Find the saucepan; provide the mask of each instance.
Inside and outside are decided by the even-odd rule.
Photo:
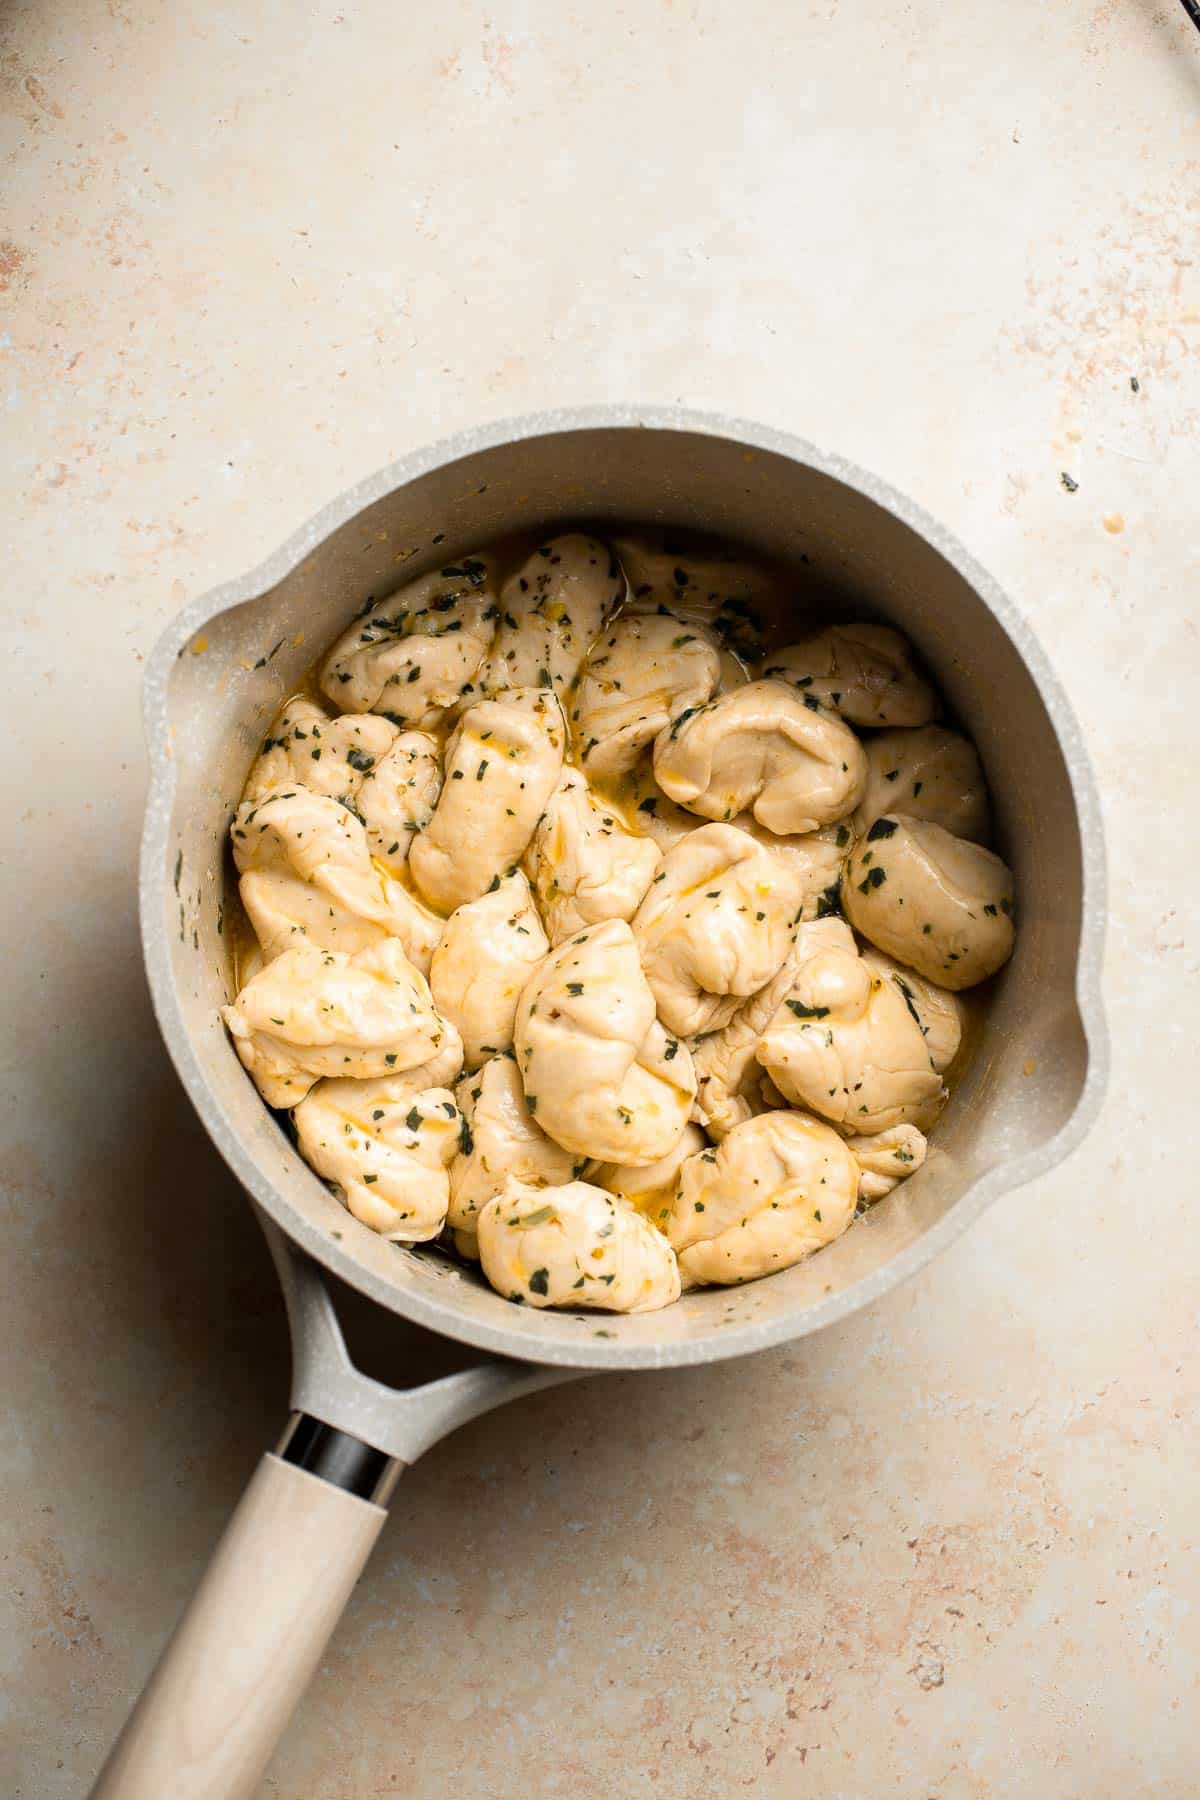
[[[223,1800],[251,1793],[368,1556],[399,1472],[456,1425],[505,1400],[588,1371],[660,1369],[736,1357],[818,1331],[864,1307],[930,1260],[1002,1193],[1047,1171],[1080,1140],[1101,1103],[1107,1053],[1098,979],[1105,912],[1102,830],[1094,782],[1076,721],[1029,627],[987,575],[945,531],[883,482],[796,438],[742,422],[690,412],[597,408],[493,424],[409,456],[335,500],[258,570],[191,603],[168,628],[146,670],[145,700],[152,773],[141,863],[141,928],[156,1013],[173,1062],[209,1133],[259,1210],[284,1287],[295,1349],[292,1412],[277,1449],[263,1458],[198,1590],[100,1777],[97,1794],[127,1800]],[[269,721],[320,651],[367,601],[494,538],[568,524],[603,530],[632,523],[718,533],[797,570],[797,597],[819,592],[823,611],[886,619],[911,638],[980,751],[994,797],[1000,850],[1016,872],[1022,921],[1014,957],[999,979],[976,1051],[948,1106],[924,1167],[812,1260],[746,1287],[692,1291],[673,1307],[643,1315],[583,1317],[514,1307],[449,1258],[391,1244],[352,1219],[304,1162],[257,1094],[227,1040],[218,1009],[231,997],[230,913],[224,852],[228,823]],[[377,1381],[351,1361],[325,1271],[392,1313],[471,1348],[466,1368],[415,1389]]]

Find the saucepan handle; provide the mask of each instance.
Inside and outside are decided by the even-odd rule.
[[[250,1800],[301,1693],[311,1677],[386,1519],[385,1508],[273,1454],[265,1454],[233,1514],[199,1586],[96,1782],[94,1800]]]
[[[293,1338],[292,1415],[276,1455],[264,1455],[215,1552],[211,1564],[93,1788],[92,1800],[249,1800],[370,1555],[399,1473],[448,1433],[500,1404],[588,1372],[489,1359],[410,1389],[391,1389],[353,1366],[322,1272],[264,1217],[264,1227],[282,1281]]]

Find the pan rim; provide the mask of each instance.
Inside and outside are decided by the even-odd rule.
[[[139,863],[139,911],[143,952],[154,1010],[169,1056],[208,1134],[243,1187],[289,1239],[340,1279],[394,1313],[438,1333],[492,1354],[531,1363],[595,1370],[684,1367],[745,1355],[809,1335],[854,1314],[917,1272],[948,1246],[1001,1195],[1051,1170],[1083,1140],[1098,1114],[1108,1084],[1109,1040],[1101,992],[1107,882],[1101,809],[1092,763],[1074,712],[1041,644],[1008,595],[957,539],[926,511],[877,475],[794,434],[728,415],[676,407],[599,404],[542,411],[471,427],[416,450],[351,485],[302,525],[259,565],[191,600],[168,624],[146,663],[142,709],[149,757],[149,781]],[[1082,900],[1074,995],[1087,1050],[1087,1070],[1074,1110],[1056,1134],[1032,1150],[981,1175],[940,1219],[877,1270],[840,1293],[770,1321],[722,1324],[679,1343],[625,1345],[599,1340],[530,1343],[518,1308],[511,1327],[464,1318],[454,1304],[394,1287],[365,1267],[338,1241],[301,1216],[247,1155],[199,1064],[176,992],[162,908],[175,773],[169,751],[167,700],[170,676],[179,653],[205,623],[271,590],[323,541],[371,505],[421,476],[470,455],[539,436],[609,429],[641,429],[719,437],[805,465],[861,494],[922,537],[979,595],[1015,646],[1045,707],[1064,757],[1080,827]]]

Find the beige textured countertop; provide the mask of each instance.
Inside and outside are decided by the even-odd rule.
[[[407,1476],[380,1549],[263,1790],[290,1800],[415,1796],[1016,1796],[1068,1800],[1200,1792],[1195,1099],[1199,953],[1196,815],[1200,451],[1200,41],[1173,0],[924,0],[479,6],[19,0],[4,13],[0,345],[5,511],[5,1271],[0,1793],[49,1800],[83,1792],[286,1403],[283,1313],[252,1216],[184,1104],[154,1033],[134,925],[134,860],[144,781],[137,694],[144,655],[173,608],[259,559],[330,495],[411,447],[476,420],[577,400],[686,401],[790,427],[877,469],[942,518],[1003,581],[1040,634],[1088,731],[1106,802],[1113,889],[1108,969],[1114,1072],[1101,1125],[1055,1176],[1012,1195],[917,1281],[821,1339],[733,1366],[564,1387],[465,1430]]]

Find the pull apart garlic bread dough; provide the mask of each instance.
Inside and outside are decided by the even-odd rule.
[[[763,677],[782,679],[854,725],[866,727],[898,726],[919,727],[929,723],[938,708],[935,692],[914,667],[911,647],[901,635],[890,628],[866,622],[831,626],[768,656]]]
[[[634,599],[629,602],[622,616],[624,621],[642,617],[656,617],[673,621],[675,634],[690,631],[703,641],[711,644],[718,654],[718,677],[714,695],[720,695],[747,683],[750,677],[747,666],[735,652],[729,648],[727,636],[715,629],[711,616],[701,607],[690,607],[685,603],[678,607],[653,597],[646,599]]]
[[[842,1234],[854,1216],[859,1182],[859,1166],[841,1138],[828,1126],[799,1112],[768,1112],[735,1127],[717,1147],[690,1158],[681,1170],[678,1192],[667,1223],[667,1236],[676,1254],[685,1285],[740,1283],[790,1267]]]
[[[655,546],[649,539],[633,536],[615,541],[630,585],[629,611],[652,611],[662,605],[687,623],[712,632],[724,651],[733,653],[744,664],[754,665],[762,659],[763,620],[779,597],[780,583],[769,571],[738,556],[707,546],[696,554],[683,545]]]
[[[490,1202],[479,1216],[478,1237],[483,1269],[493,1287],[507,1297],[540,1308],[561,1307],[635,1313],[653,1310],[672,1303],[680,1294],[680,1275],[671,1246],[656,1228],[621,1200],[581,1180],[551,1189],[532,1189],[512,1181],[502,1196]]]
[[[529,1109],[543,1129],[567,1151],[603,1162],[651,1163],[668,1154],[683,1133],[695,1095],[695,1078],[688,1046],[668,1033],[657,1018],[653,994],[640,965],[633,933],[628,923],[612,919],[575,936],[553,950],[532,976],[519,1001],[513,1041]]]
[[[487,556],[474,556],[422,577],[372,607],[337,641],[320,670],[320,689],[336,708],[379,713],[402,729],[435,727],[474,688],[473,679],[491,645],[500,611],[494,562]]]
[[[293,1111],[299,1149],[309,1164],[337,1190],[351,1214],[377,1233],[396,1242],[422,1242],[437,1237],[445,1224],[450,1193],[449,1168],[461,1141],[461,1118],[453,1094],[443,1085],[431,1085],[430,1070],[441,1064],[443,1078],[454,1079],[453,1058],[435,1057],[434,1061],[402,1075],[373,1080],[323,1079]]]
[[[854,840],[852,827],[847,819],[806,833],[781,835],[766,829],[749,813],[742,813],[731,822],[745,832],[793,872],[798,888],[799,919],[811,921],[837,912],[840,901],[840,880],[849,849]]]
[[[363,821],[371,854],[391,875],[400,876],[407,862],[413,836],[430,823],[441,789],[441,758],[437,740],[425,732],[409,731],[398,734],[388,751],[364,774],[354,800],[355,809]]]
[[[988,979],[1008,960],[1014,946],[1012,875],[1001,859],[979,845],[957,837],[935,824],[893,813],[877,818],[850,857],[843,887],[843,904],[853,926],[875,946],[944,988],[959,991]]]
[[[859,1199],[873,1202],[885,1196],[923,1164],[927,1151],[927,1137],[912,1124],[901,1124],[873,1136],[851,1136],[844,1139],[859,1168]]]
[[[802,894],[797,869],[733,826],[713,823],[692,833],[667,855],[632,923],[641,963],[662,1021],[669,1029],[685,1037],[718,1029],[727,1023],[742,1001],[768,983],[785,957]]]
[[[958,1054],[965,1025],[965,1006],[956,993],[933,983],[879,951],[867,945],[860,949],[860,957],[870,972],[892,982],[901,995],[920,1028],[931,1058],[939,1072],[947,1070]]]
[[[425,972],[442,931],[442,922],[371,858],[366,830],[360,819],[339,801],[299,786],[270,790],[261,800],[242,803],[233,821],[231,838],[242,903],[267,960],[303,943],[353,952],[391,936],[399,941],[412,961]]]
[[[335,718],[311,700],[299,695],[288,702],[273,722],[243,790],[243,805],[295,787],[339,801],[361,819],[366,829],[368,848],[390,874],[398,875],[406,863],[412,832],[424,827],[432,813],[441,782],[439,749],[435,738],[420,732],[401,732],[388,720],[373,714],[345,714]]]
[[[467,708],[446,743],[444,783],[429,826],[414,838],[408,863],[417,889],[432,907],[447,914],[486,892],[493,882],[517,867],[545,807],[561,776],[566,728],[558,701],[548,689],[523,688]]]
[[[461,1064],[461,1044],[454,1029],[436,1012],[428,986],[394,938],[350,954],[308,946],[283,952],[246,984],[222,1013],[239,1055],[267,1104],[278,1109],[297,1105],[320,1077],[377,1078],[408,1071],[430,1061],[438,1052],[452,1049]]]
[[[855,835],[862,836],[884,814],[901,814],[939,825],[954,835],[986,846],[990,840],[990,811],[986,784],[975,748],[964,736],[940,726],[933,725],[914,730],[889,730],[878,733],[865,744],[868,770],[865,792],[853,819]]]
[[[729,820],[749,809],[760,824],[781,835],[805,833],[846,817],[859,804],[866,778],[866,758],[858,738],[834,714],[807,703],[782,681],[757,680],[689,713],[680,713],[654,744],[654,773],[663,791],[676,802],[711,819]]]
[[[918,990],[869,965],[857,952],[851,932],[839,920],[799,927],[791,987],[763,1034],[755,1055],[788,1104],[804,1107],[858,1135],[875,1135],[898,1124],[929,1124],[943,1097],[942,1072],[957,1050],[961,1026],[951,1034],[948,1007],[941,1007],[938,1032],[931,1032],[918,1009]],[[842,943],[833,941],[840,924]]]
[[[299,786],[349,805],[355,800],[366,772],[389,752],[399,733],[391,722],[375,715],[347,713],[336,718],[311,699],[297,695],[286,703],[273,721],[243,789],[242,802],[261,800],[274,791]]]
[[[234,860],[239,873],[239,896],[261,950],[260,966],[286,950],[306,944],[351,952],[382,941],[389,935],[383,886],[371,865],[361,824],[339,801],[298,788],[282,788],[240,806],[230,829]]]
[[[876,624],[834,624],[767,654],[764,622],[798,600],[790,577],[723,550],[633,534],[608,543],[569,531],[505,562],[489,553],[460,557],[372,605],[336,642],[319,668],[320,700],[298,693],[279,710],[251,770],[230,833],[241,899],[260,946],[240,957],[240,992],[223,1013],[238,1055],[269,1105],[292,1108],[299,1151],[361,1224],[402,1244],[449,1238],[503,1296],[534,1306],[638,1312],[671,1303],[685,1286],[741,1282],[788,1267],[840,1235],[854,1215],[921,1167],[963,1031],[961,990],[1000,968],[1013,946],[1011,875],[989,850],[990,800],[974,746],[938,722],[939,702],[901,635]]]
[[[459,1082],[454,1094],[463,1123],[459,1148],[451,1165],[449,1219],[461,1252],[479,1259],[475,1239],[479,1212],[503,1191],[510,1179],[534,1188],[562,1186],[581,1173],[585,1162],[554,1142],[542,1131],[526,1105],[523,1085],[513,1056],[496,1056]]]
[[[524,861],[552,945],[606,918],[632,919],[660,864],[661,854],[653,840],[628,832],[614,809],[596,798],[579,770],[567,765],[536,827]]]
[[[707,1147],[706,1135],[696,1124],[688,1124],[676,1145],[666,1156],[648,1165],[612,1164],[588,1164],[584,1171],[589,1181],[624,1201],[661,1229],[665,1229],[684,1162]]]
[[[701,1037],[693,1044],[693,1061],[697,1079],[697,1096],[692,1115],[718,1143],[738,1124],[759,1113],[786,1104],[782,1099],[764,1100],[757,1050],[767,1028],[791,990],[798,962],[826,945],[841,949],[854,942],[842,919],[829,917],[792,934],[781,968],[760,990],[745,1001],[721,1029]]]
[[[581,768],[590,779],[610,779],[632,770],[645,749],[679,717],[704,704],[716,691],[722,675],[718,644],[709,632],[670,613],[622,614],[596,644],[584,666],[571,717]]]
[[[524,875],[519,872],[505,877],[479,899],[465,903],[452,914],[433,958],[429,979],[435,1005],[462,1035],[466,1068],[471,1069],[511,1048],[516,1010],[522,989],[550,947]]]
[[[611,549],[594,538],[573,533],[553,539],[534,552],[502,589],[497,633],[475,683],[479,697],[491,697],[513,688],[550,687],[565,706],[588,652],[625,596],[626,583],[622,567]]]

